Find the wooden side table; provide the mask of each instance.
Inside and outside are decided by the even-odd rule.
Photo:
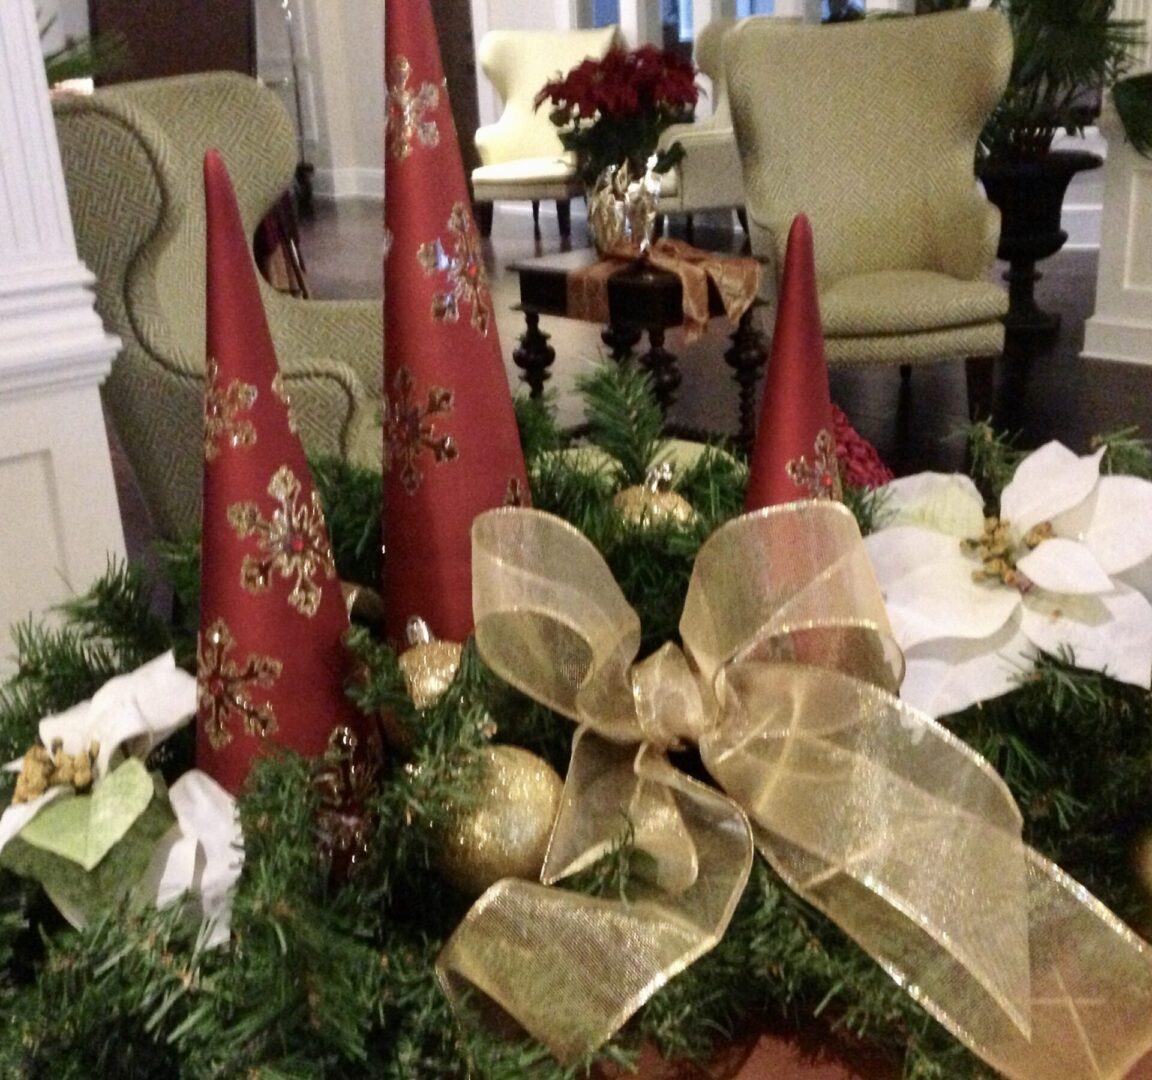
[[[638,359],[651,376],[658,402],[665,414],[673,403],[682,379],[675,356],[665,346],[665,331],[683,323],[683,291],[678,275],[641,263],[623,264],[608,280],[609,324],[601,336],[616,361],[631,355],[645,333],[649,347]],[[520,261],[509,267],[519,275],[521,311],[525,314],[526,330],[512,356],[534,399],[542,395],[556,352],[548,343],[548,335],[539,328],[540,315],[571,317],[568,306],[568,275],[596,263],[597,255],[589,248]],[[739,444],[749,449],[755,433],[754,401],[756,385],[768,357],[762,337],[754,326],[749,308],[731,336],[732,344],[724,355],[739,389]],[[718,295],[710,285],[709,293],[710,313],[714,316],[725,314]]]

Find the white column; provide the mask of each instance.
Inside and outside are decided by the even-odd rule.
[[[1101,118],[1100,126],[1108,141],[1108,153],[1104,166],[1104,193],[1095,314],[1085,323],[1084,356],[1152,365],[1152,161],[1139,155],[1125,139],[1117,116],[1109,103]]]
[[[620,0],[619,8],[621,29],[629,46],[634,47],[644,44],[661,44],[662,32],[660,16],[660,6],[658,0]]]
[[[1145,69],[1152,68],[1152,4],[1147,0],[1117,0],[1112,16],[1117,19],[1138,21],[1144,23],[1144,44],[1134,57],[1134,69]]]
[[[32,612],[37,614],[84,589],[105,570],[109,554],[123,558],[124,542],[98,389],[117,350],[118,340],[106,334],[93,308],[92,276],[77,258],[40,49],[33,0],[5,0],[0,5],[0,245],[0,508],[0,671],[10,667],[9,627]]]

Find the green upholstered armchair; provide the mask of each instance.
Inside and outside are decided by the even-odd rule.
[[[102,393],[113,425],[135,472],[158,533],[169,538],[196,527],[200,519],[205,355],[205,220],[201,159],[208,148],[220,150],[232,176],[244,223],[250,234],[293,180],[297,145],[291,121],[276,95],[245,75],[208,73],[118,85],[87,96],[60,96],[53,105],[79,254],[97,276],[97,310],[124,344]],[[278,358],[307,449],[370,464],[380,460],[379,416],[383,326],[382,301],[305,301],[276,291],[261,279],[262,296]]]
[[[999,213],[982,194],[974,175],[974,153],[980,129],[1005,88],[1013,51],[1007,24],[996,11],[960,11],[903,19],[872,19],[833,26],[803,26],[760,17],[738,23],[724,43],[729,95],[741,160],[753,251],[780,272],[790,223],[797,213],[807,213],[813,228],[820,305],[829,364],[907,364],[957,358],[969,360],[969,408],[982,414],[990,400],[991,363],[1002,350],[1007,294],[987,279],[997,248]]]

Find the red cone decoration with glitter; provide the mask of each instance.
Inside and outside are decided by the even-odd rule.
[[[470,528],[475,515],[489,508],[527,502],[527,480],[477,227],[474,223],[428,0],[389,0],[385,7],[386,128],[385,132],[387,253],[385,257],[385,389],[384,583],[388,637],[400,643],[409,618],[420,615],[437,638],[462,642],[472,631]]]
[[[762,407],[752,458],[745,507],[750,510],[812,497],[838,498],[840,492],[832,411],[816,283],[812,231],[806,216],[797,216],[790,229]]]
[[[342,691],[349,664],[340,638],[349,625],[323,517],[280,375],[243,226],[227,171],[219,155],[209,151],[204,164],[207,219],[207,373],[204,451],[201,616],[198,656],[197,765],[233,794],[241,790],[253,760],[274,743],[309,756],[324,752],[333,729],[342,724],[356,731],[362,718]]]

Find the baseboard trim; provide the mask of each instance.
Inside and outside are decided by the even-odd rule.
[[[1093,315],[1086,321],[1084,343],[1081,355],[1087,358],[1152,366],[1152,323]]]
[[[319,198],[335,200],[350,198],[361,198],[382,200],[384,196],[384,172],[383,168],[365,167],[353,167],[340,169],[316,168],[313,179],[314,192]]]

